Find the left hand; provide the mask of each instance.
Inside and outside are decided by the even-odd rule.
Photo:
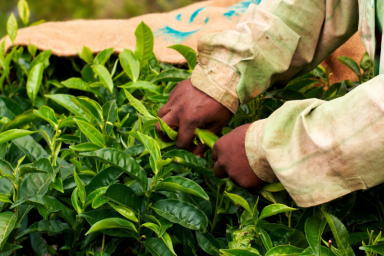
[[[251,124],[247,124],[239,127],[219,139],[215,144],[212,150],[212,159],[214,163],[214,173],[216,177],[221,178],[228,176],[234,182],[240,186],[252,192],[257,191],[266,183],[255,174],[250,165],[246,154],[245,143],[245,136],[248,129]]]

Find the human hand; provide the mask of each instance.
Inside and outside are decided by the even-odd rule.
[[[176,142],[176,146],[182,149],[189,150],[196,154],[204,153],[207,147],[200,143],[197,147],[193,143],[196,128],[206,129],[216,134],[222,130],[232,117],[232,113],[227,108],[203,92],[194,87],[189,79],[188,79],[181,82],[174,88],[169,97],[169,101],[160,109],[158,116],[163,119],[165,123],[173,129],[178,131]],[[165,141],[169,141],[168,135],[161,131],[159,123],[156,123],[156,130],[160,138]]]
[[[248,129],[251,124],[247,124],[238,127],[229,133],[220,138],[214,145],[212,152],[212,159],[214,163],[214,173],[216,177],[223,178],[228,176],[233,182],[246,189],[252,192],[254,192],[261,188],[266,182],[262,180],[255,174],[250,165],[246,154],[245,143],[245,136]]]

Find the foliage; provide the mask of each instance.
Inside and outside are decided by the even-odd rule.
[[[363,193],[355,192],[329,203],[305,209],[298,208],[280,183],[267,185],[255,195],[238,187],[228,179],[221,180],[214,177],[211,168],[210,150],[200,157],[176,148],[175,142],[161,142],[155,131],[158,110],[167,100],[176,83],[187,78],[196,63],[196,55],[184,47],[178,46],[173,47],[187,58],[188,65],[181,69],[168,64],[159,63],[152,52],[153,42],[152,32],[143,22],[137,29],[138,46],[135,51],[125,50],[118,56],[112,56],[112,49],[106,49],[94,57],[85,46],[76,60],[60,59],[51,55],[51,51],[39,52],[32,45],[27,49],[15,46],[5,55],[3,44],[0,53],[0,103],[1,107],[0,140],[0,241],[1,255],[81,255],[267,255],[359,255],[365,251],[366,255],[383,254],[384,241],[380,235],[384,224],[383,185]],[[267,117],[286,101],[315,97],[330,101],[341,96],[373,76],[372,65],[365,55],[360,65],[347,58],[341,60],[357,72],[358,82],[344,81],[330,86],[328,70],[320,66],[310,73],[295,79],[283,86],[276,86],[242,107],[221,134],[227,133],[237,126]],[[211,147],[218,137],[202,130],[197,130],[198,138]],[[177,134],[162,121],[160,128],[174,140]],[[10,26],[9,36],[17,34],[16,26]]]

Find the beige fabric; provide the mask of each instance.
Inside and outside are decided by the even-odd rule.
[[[114,48],[116,53],[120,52],[125,48],[135,50],[135,39],[134,32],[139,23],[143,21],[151,28],[154,33],[155,39],[154,51],[159,61],[171,63],[184,63],[185,59],[177,52],[171,49],[167,49],[168,46],[176,44],[183,44],[196,49],[197,42],[200,37],[207,33],[213,33],[229,29],[235,29],[237,23],[243,14],[250,2],[258,2],[256,1],[244,1],[244,4],[236,4],[242,0],[216,0],[197,3],[168,13],[156,14],[150,14],[126,20],[79,20],[64,22],[48,22],[39,26],[21,29],[18,32],[15,44],[25,46],[33,43],[39,50],[52,50],[53,55],[70,57],[77,56],[76,48],[81,50],[84,45],[88,47],[95,53],[96,53],[108,48]],[[7,50],[12,45],[8,37],[6,45]]]
[[[252,166],[256,173],[270,173],[270,168],[272,168],[276,176],[284,185],[297,204],[302,207],[308,207],[326,202],[356,190],[369,188],[384,182],[383,168],[384,162],[384,75],[380,75],[372,80],[358,87],[343,97],[327,102],[315,99],[292,102],[287,102],[267,119],[253,123],[247,134],[248,139],[246,142],[247,154],[253,157],[257,156],[261,159],[267,159],[269,166],[257,164]]]
[[[297,204],[303,208],[324,203],[356,190],[368,188],[383,183],[384,145],[384,74],[340,98],[327,102],[316,99],[287,102],[267,119],[252,123],[246,135],[246,150],[248,159],[253,170],[261,178],[269,182],[280,180]],[[226,31],[201,37],[198,45],[199,59],[202,68],[195,69],[192,76],[192,83],[198,88],[219,101],[226,100],[225,106],[237,106],[250,100],[264,91],[275,82],[286,81],[296,75],[303,74],[311,70],[355,33],[358,29],[372,59],[375,54],[375,14],[384,16],[384,6],[376,8],[375,1],[367,0],[272,0],[261,2],[259,6],[251,5],[238,25],[236,31]],[[217,70],[232,70],[238,74],[238,79],[228,79],[228,74],[219,75]],[[229,108],[233,113],[238,108]],[[236,80],[240,81],[235,85]]]

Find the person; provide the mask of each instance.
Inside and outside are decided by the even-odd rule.
[[[169,102],[160,109],[159,116],[171,127],[178,130],[176,145],[180,148],[190,150],[196,154],[203,152],[203,146],[193,146],[195,128],[204,128],[218,134],[240,107],[262,93],[273,84],[286,82],[293,77],[309,72],[358,30],[370,57],[375,63],[375,78],[359,86],[344,96],[328,102],[317,99],[310,99],[287,102],[268,118],[238,127],[218,140],[213,149],[214,172],[217,177],[229,176],[236,183],[246,189],[257,189],[267,183],[280,181],[299,207],[309,207],[327,202],[357,190],[364,190],[384,182],[384,74],[384,58],[380,58],[381,35],[383,31],[384,1],[370,0],[270,0],[261,2],[258,6],[251,4],[235,30],[205,35],[198,41],[198,63],[190,79],[180,82],[169,96]],[[157,124],[156,129],[160,137],[166,141],[166,137]]]

